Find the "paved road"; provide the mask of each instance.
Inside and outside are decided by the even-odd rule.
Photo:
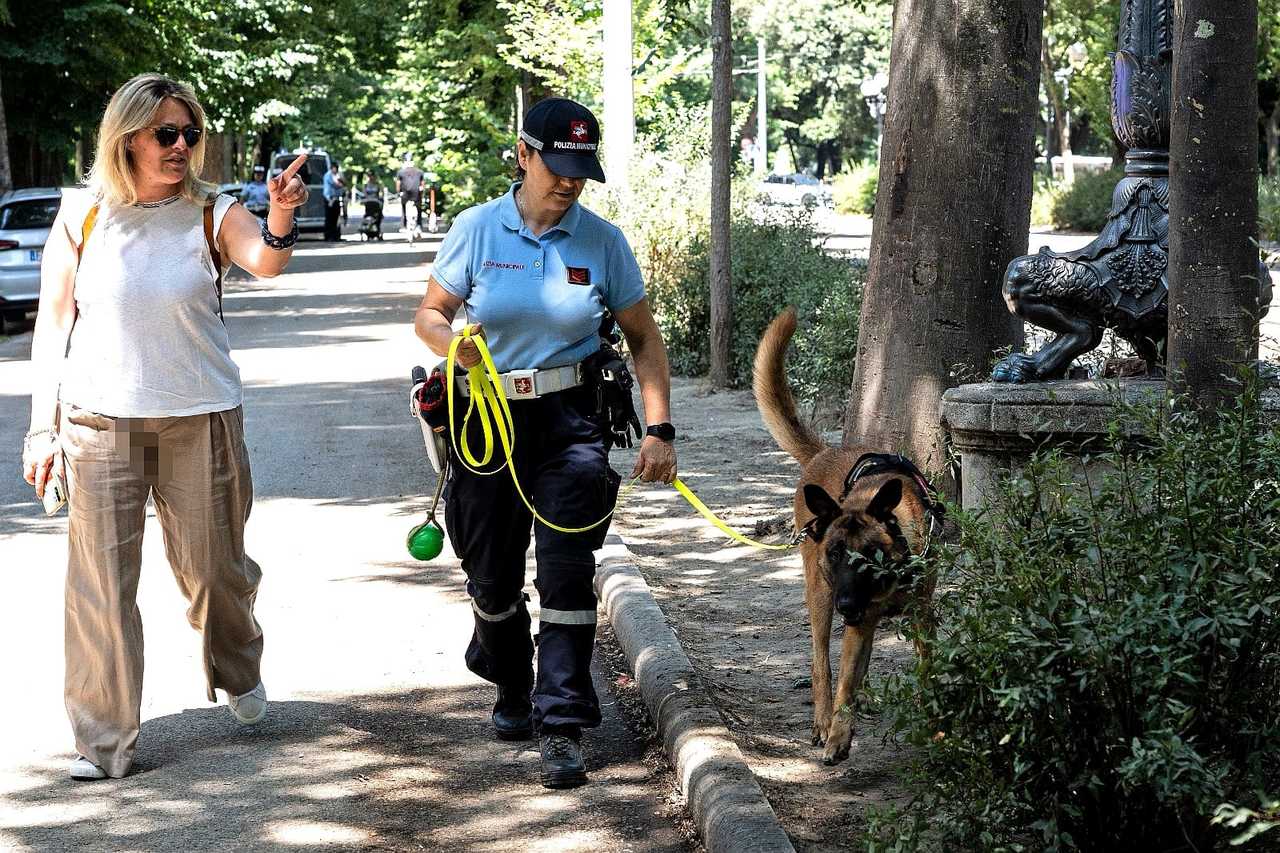
[[[304,246],[286,275],[268,283],[236,278],[228,283],[227,321],[246,387],[246,428],[256,483],[256,502],[247,532],[248,548],[266,571],[257,609],[267,637],[263,674],[273,702],[268,722],[247,730],[236,725],[224,707],[205,703],[197,636],[185,622],[183,602],[169,574],[155,520],[148,518],[140,599],[147,635],[144,719],[136,772],[123,780],[75,785],[64,778],[72,744],[61,702],[62,590],[66,551],[65,516],[46,521],[18,476],[20,440],[29,418],[29,333],[0,344],[0,549],[0,646],[3,650],[3,735],[0,739],[0,850],[138,851],[376,849],[677,851],[688,849],[674,822],[669,776],[646,763],[602,676],[596,675],[606,713],[604,727],[588,740],[589,787],[570,792],[548,792],[537,785],[537,751],[492,740],[486,724],[493,691],[464,669],[461,658],[472,619],[456,559],[448,552],[429,565],[415,562],[404,551],[405,532],[422,516],[433,485],[416,425],[405,415],[407,375],[422,353],[409,325],[437,239],[424,244]]]

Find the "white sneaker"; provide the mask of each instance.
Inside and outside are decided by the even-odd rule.
[[[245,694],[235,696],[228,693],[228,702],[231,713],[241,724],[250,725],[260,722],[265,716],[267,712],[267,698],[264,685],[260,682],[254,689]]]
[[[107,773],[100,767],[94,764],[89,759],[79,755],[69,764],[69,775],[73,780],[82,781],[88,781],[99,780],[107,778]]]

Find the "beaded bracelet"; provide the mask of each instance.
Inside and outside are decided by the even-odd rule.
[[[261,223],[261,233],[263,241],[272,249],[281,250],[287,249],[291,247],[296,243],[299,233],[298,225],[296,219],[293,222],[291,230],[288,234],[282,237],[277,237],[270,232],[266,218],[264,217]]]
[[[57,437],[57,430],[51,427],[48,427],[29,431],[24,437],[23,443],[24,453],[30,450],[33,438],[42,435],[47,435],[53,438]]]

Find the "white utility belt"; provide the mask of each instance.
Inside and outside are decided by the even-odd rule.
[[[507,400],[521,400],[534,399],[583,385],[584,381],[582,363],[572,365],[543,369],[532,369],[514,370],[499,374]],[[459,372],[454,375],[460,379],[457,383],[463,396],[469,396],[469,389],[464,373]]]

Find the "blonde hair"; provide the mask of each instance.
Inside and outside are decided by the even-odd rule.
[[[171,97],[184,104],[191,113],[193,126],[205,132],[205,114],[191,86],[157,74],[142,74],[133,78],[120,87],[109,101],[100,124],[95,158],[87,180],[88,189],[98,198],[114,204],[130,205],[137,202],[136,178],[128,145],[134,134],[149,127],[162,101]],[[198,177],[203,167],[206,141],[203,132],[200,141],[189,150],[187,171],[179,191],[182,197],[203,205],[215,188]]]

